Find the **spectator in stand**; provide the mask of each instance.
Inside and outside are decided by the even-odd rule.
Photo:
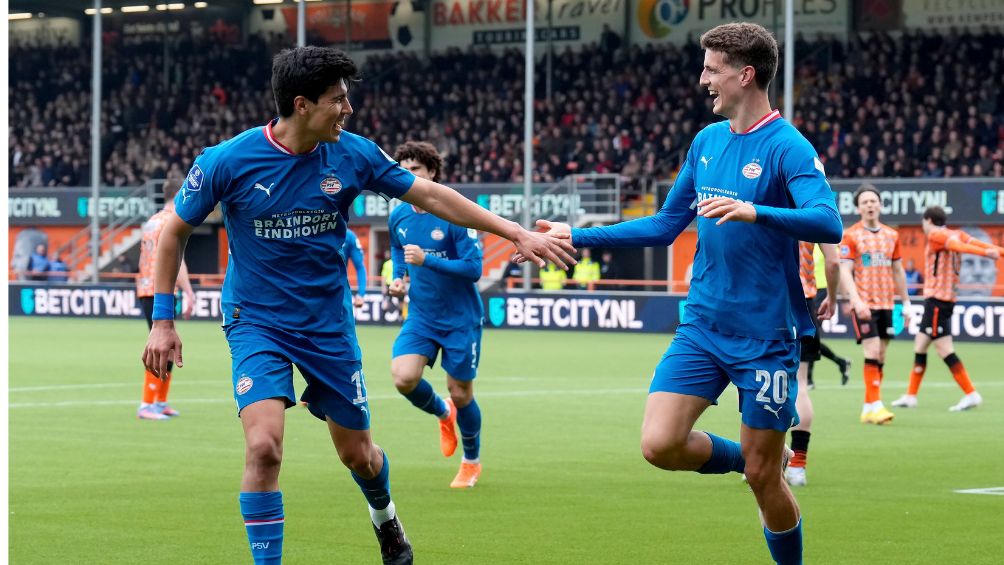
[[[137,269],[136,267],[129,258],[127,254],[123,253],[116,257],[110,270],[114,273],[127,274],[136,273]]]
[[[46,250],[45,245],[40,243],[36,246],[35,250],[30,257],[28,270],[31,274],[29,280],[44,281],[48,280],[48,275],[46,274],[49,269],[49,262],[46,256]]]
[[[923,290],[924,278],[922,274],[915,268],[915,263],[913,259],[906,259],[904,263],[904,270],[908,292],[909,295],[914,296],[921,295]]]
[[[792,120],[813,145],[832,178],[848,178],[876,174],[901,177],[965,175],[1004,176],[1004,99],[993,72],[978,76],[967,68],[1004,69],[1004,32],[999,27],[954,33],[907,31],[895,38],[879,32],[867,41],[853,35],[846,44],[828,36],[804,42],[806,56],[797,62],[800,90]],[[101,181],[114,186],[138,185],[150,178],[160,178],[173,167],[186,168],[199,151],[259,122],[271,110],[271,100],[253,87],[267,83],[269,56],[292,40],[283,34],[252,35],[242,44],[219,45],[233,38],[227,34],[192,35],[181,33],[169,38],[173,64],[162,81],[163,39],[109,38],[103,79],[107,94],[101,128],[108,145]],[[613,162],[610,170],[636,179],[673,178],[696,131],[715,120],[702,94],[680,79],[701,66],[697,44],[617,46],[609,27],[600,43],[565,49],[556,55],[550,100],[540,91],[536,116],[542,136],[535,148],[534,177],[546,183],[583,169],[587,152],[595,155],[593,170],[607,170],[601,151]],[[522,155],[520,101],[498,85],[522,86],[523,56],[516,50],[493,52],[483,46],[451,50],[423,57],[401,52],[370,57],[364,70],[371,79],[355,88],[369,102],[353,116],[353,130],[385,146],[401,143],[413,123],[430,123],[430,133],[458,182],[494,180],[513,183],[523,175],[514,163]],[[12,44],[10,51],[10,114],[23,117],[10,127],[8,160],[12,186],[63,186],[89,182],[89,121],[81,118],[89,109],[90,56],[87,46],[42,47]],[[625,172],[626,153],[636,153],[642,170]],[[609,96],[599,97],[586,84],[609,84]],[[664,98],[679,101],[670,109],[654,104]],[[429,97],[443,102],[438,104],[412,103]]]
[[[513,289],[522,282],[524,265],[521,263],[517,263],[512,257],[505,268],[501,281],[503,289],[508,290],[510,284],[514,285]]]
[[[601,271],[600,264],[591,258],[591,249],[583,247],[579,261],[575,266],[572,278],[575,280],[577,288],[584,290],[593,290],[590,284],[601,279]]]
[[[564,289],[568,278],[565,271],[550,263],[549,263],[539,272],[540,288],[545,291],[558,291]]]
[[[619,266],[614,259],[612,251],[605,249],[601,255],[600,272],[600,276],[601,280],[619,280],[624,277]],[[621,290],[621,285],[603,285],[606,290]]]
[[[49,282],[68,282],[68,266],[62,259],[58,252],[53,254],[49,266],[49,273],[48,278]]]

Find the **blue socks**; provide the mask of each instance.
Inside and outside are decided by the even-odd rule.
[[[378,475],[370,479],[365,479],[361,477],[354,472],[351,472],[351,476],[359,486],[370,507],[376,510],[386,509],[391,502],[389,476],[389,461],[385,453],[383,453],[383,465],[381,470]]]
[[[445,401],[436,394],[432,386],[423,378],[411,392],[404,395],[412,404],[421,410],[438,417],[443,416],[447,411],[447,407]]]
[[[272,492],[241,492],[239,496],[240,508],[244,521],[252,555],[255,565],[277,565],[281,563],[284,521],[282,494],[280,490]]]
[[[802,540],[802,520],[800,516],[796,526],[786,532],[776,533],[769,531],[765,526],[764,533],[768,548],[772,557],[777,564],[782,565],[801,565],[803,545]]]
[[[710,459],[696,472],[704,474],[723,474],[731,472],[743,473],[745,466],[745,462],[742,456],[741,448],[739,443],[719,437],[705,431],[712,443],[712,453]]]
[[[479,458],[480,438],[481,423],[482,421],[480,409],[477,402],[473,397],[471,401],[467,406],[457,409],[457,423],[461,434],[461,438],[464,451],[464,459],[474,461]]]

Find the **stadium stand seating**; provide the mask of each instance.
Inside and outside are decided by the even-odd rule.
[[[832,178],[1004,176],[1004,34],[999,27],[971,32],[854,36],[846,43],[830,38],[797,41],[795,124],[817,148]],[[550,100],[542,64],[536,75],[535,179],[549,182],[573,173],[618,172],[635,184],[674,176],[696,131],[714,119],[707,94],[695,84],[703,61],[697,44],[681,46],[633,46],[610,54],[595,46],[556,51]],[[176,36],[168,41],[106,39],[104,66],[102,177],[107,185],[137,185],[149,178],[163,178],[169,170],[185,171],[201,149],[262,122],[275,112],[268,85],[271,53],[292,43],[284,36],[253,36],[241,47],[225,47],[211,40]],[[450,182],[502,182],[522,180],[523,55],[518,51],[449,50],[424,58],[406,52],[374,56],[363,65],[364,79],[354,90],[351,130],[376,140],[389,151],[410,137],[431,140],[446,156]],[[90,181],[90,48],[12,46],[9,53],[10,87],[9,171],[12,187],[85,185]]]

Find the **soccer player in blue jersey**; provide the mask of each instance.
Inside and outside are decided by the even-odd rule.
[[[364,189],[413,203],[452,222],[495,233],[512,241],[520,252],[541,265],[545,260],[574,263],[567,239],[532,232],[492,214],[447,187],[419,178],[402,168],[371,141],[343,130],[353,110],[348,98],[350,84],[357,79],[357,67],[346,54],[333,48],[305,47],[280,52],[273,60],[272,86],[279,117],[200,153],[175,200],[177,207],[162,231],[156,263],[153,326],[142,358],[146,367],[162,377],[170,360],[183,367],[182,343],[173,324],[173,288],[188,235],[220,203],[227,230],[230,254],[222,295],[223,328],[230,347],[234,396],[245,436],[246,458],[239,500],[255,564],[281,563],[284,514],[278,479],[283,451],[284,411],[295,404],[292,365],[296,365],[307,382],[301,396],[312,415],[325,422],[338,455],[366,497],[384,563],[412,563],[412,551],[391,500],[388,457],[369,435],[370,416],[342,250],[351,201]]]
[[[357,280],[357,291],[353,298],[352,302],[354,307],[358,308],[363,306],[366,293],[367,277],[367,271],[362,252],[362,248],[356,235],[352,230],[347,228],[346,231],[345,241],[342,247],[342,254],[346,261],[346,266],[350,261],[356,270]]]
[[[759,24],[733,23],[715,27],[700,38],[706,55],[699,84],[712,95],[714,112],[728,119],[705,128],[695,137],[683,166],[662,208],[653,216],[609,226],[573,230],[566,224],[537,223],[555,233],[571,233],[573,244],[580,247],[668,246],[696,217],[698,240],[685,318],[654,374],[644,416],[641,445],[645,459],[659,468],[707,473],[744,473],[759,505],[769,552],[777,563],[802,563],[801,517],[798,506],[782,475],[783,463],[791,453],[784,444],[786,430],[798,422],[795,402],[800,351],[798,338],[814,333],[798,276],[797,241],[838,243],[843,229],[823,169],[811,145],[771,107],[766,88],[776,72],[778,45],[770,33]],[[730,381],[738,387],[742,423],[739,443],[693,428],[700,415],[716,401]]]
[[[413,205],[397,206],[391,213],[388,222],[393,263],[393,275],[389,290],[392,295],[409,297],[409,314],[393,347],[391,371],[395,386],[414,406],[439,418],[441,452],[447,457],[452,456],[458,445],[456,426],[460,428],[464,452],[460,469],[450,485],[454,488],[472,488],[481,475],[480,450],[481,412],[472,390],[480,355],[483,308],[476,284],[482,273],[482,254],[476,231],[453,225]],[[401,166],[421,178],[438,182],[444,164],[435,147],[428,143],[409,141],[399,147],[393,156]],[[442,366],[447,374],[448,399],[444,401],[423,376],[424,366],[433,366],[442,350]],[[411,283],[406,291],[403,280],[407,274]]]

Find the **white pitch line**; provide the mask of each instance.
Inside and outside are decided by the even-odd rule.
[[[29,387],[13,387],[7,390],[11,393],[38,392],[65,390],[98,389],[107,388],[132,388],[138,385],[134,382],[128,383],[103,383],[35,386]],[[215,385],[227,382],[221,379],[209,381],[195,381],[177,380],[172,383],[172,387],[198,385]],[[957,388],[957,384],[951,381],[945,382],[928,382],[924,381],[923,388]],[[501,377],[497,378],[485,377],[488,382],[504,382],[538,380],[527,377]],[[830,384],[815,384],[815,390],[835,390],[846,389],[848,385]],[[979,382],[979,388],[992,388],[1004,386],[1004,381]],[[884,381],[882,386],[906,386],[908,381]],[[647,390],[647,384],[638,388],[637,390]],[[504,392],[495,394],[504,396],[509,394]],[[565,394],[568,391],[557,391]],[[522,395],[521,391],[514,394]]]
[[[646,395],[646,388],[621,388],[618,389],[549,390],[482,392],[477,393],[479,397],[506,397],[558,395],[569,396],[582,396],[612,394],[631,394]],[[9,409],[26,408],[44,408],[82,406],[101,406],[132,405],[137,404],[137,400],[71,400],[69,401],[41,402],[27,402],[13,403],[9,404]],[[178,404],[188,403],[193,404],[233,403],[233,398],[197,399],[191,399],[177,398],[173,401]],[[400,394],[389,394],[385,395],[370,395],[367,400],[390,400],[400,398]]]
[[[136,382],[122,383],[99,383],[83,384],[61,385],[51,385],[27,387],[13,387],[8,390],[12,393],[19,392],[36,392],[60,390],[87,389],[116,388],[120,388],[125,387],[130,388],[137,387],[137,383],[141,385],[141,381],[137,380]],[[216,384],[221,381],[182,381],[176,382],[171,382],[173,386],[180,384],[183,385],[189,385]]]
[[[954,490],[955,493],[968,494],[991,495],[1004,495],[1004,487],[991,487],[987,488],[965,489]]]

